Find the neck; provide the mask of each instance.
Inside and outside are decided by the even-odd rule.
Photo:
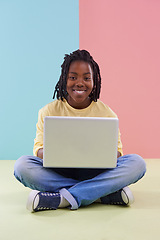
[[[69,97],[68,97],[67,101],[70,106],[76,109],[83,109],[88,107],[91,103],[92,102],[90,98],[87,99],[87,101],[78,103],[79,102],[74,102],[73,104],[72,100],[71,102]]]

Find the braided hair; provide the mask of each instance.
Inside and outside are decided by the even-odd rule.
[[[67,101],[67,98],[68,94],[66,89],[67,81],[67,77],[69,69],[71,63],[75,61],[83,61],[89,63],[92,69],[93,73],[93,79],[94,85],[92,91],[89,96],[91,100],[96,102],[99,97],[101,88],[101,81],[100,70],[98,65],[93,59],[93,58],[88,51],[84,50],[79,50],[79,49],[69,54],[65,54],[64,61],[62,65],[61,66],[61,74],[59,80],[56,85],[55,88],[53,96],[53,100],[56,96],[57,99],[61,99],[63,101],[64,97]]]

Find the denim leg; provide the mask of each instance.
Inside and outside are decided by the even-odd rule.
[[[135,154],[129,154],[131,155],[126,155],[119,158],[118,159],[117,167],[113,169],[110,169],[106,170],[102,173],[91,179],[85,180],[78,183],[68,189],[69,193],[75,198],[77,202],[79,207],[82,206],[88,205],[90,204],[99,198],[115,192],[123,188],[124,187],[136,182],[143,177],[146,171],[146,165],[143,159],[139,156]]]
[[[123,188],[124,187],[136,182],[145,175],[146,167],[144,160],[138,155],[133,154],[131,155],[126,155],[119,158],[118,159],[117,167],[113,169],[108,169],[103,171],[95,169],[95,171],[93,170],[93,177],[86,180],[77,180],[69,177],[66,177],[54,171],[54,169],[46,168],[43,167],[43,160],[37,157],[31,156],[23,156],[17,160],[15,164],[14,171],[15,176],[24,186],[41,191],[56,192],[60,192],[71,204],[73,210],[81,206],[85,206],[90,204],[99,198],[107,195]],[[82,176],[82,179],[87,177]],[[87,172],[85,169],[85,176]],[[83,170],[81,174],[83,175]],[[94,173],[96,171],[96,176]]]
[[[80,181],[61,175],[52,169],[50,168],[44,168],[43,165],[43,160],[37,157],[33,156],[21,156],[16,162],[14,168],[14,174],[17,180],[19,181],[25,186],[35,190],[53,192],[59,192],[60,189],[65,188],[67,189],[79,182]]]

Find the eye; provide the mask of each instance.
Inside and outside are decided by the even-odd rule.
[[[76,77],[73,76],[69,76],[69,79],[72,80],[76,80]]]
[[[85,80],[86,81],[90,81],[92,79],[89,77],[85,77],[84,81]]]

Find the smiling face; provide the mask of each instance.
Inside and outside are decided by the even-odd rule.
[[[69,68],[67,79],[67,83],[66,87],[68,94],[67,100],[70,106],[77,109],[82,109],[87,107],[90,105],[91,101],[89,97],[89,96],[92,91],[94,83],[93,80],[93,72],[91,67],[89,63],[82,61],[77,61],[79,60],[72,62]]]

